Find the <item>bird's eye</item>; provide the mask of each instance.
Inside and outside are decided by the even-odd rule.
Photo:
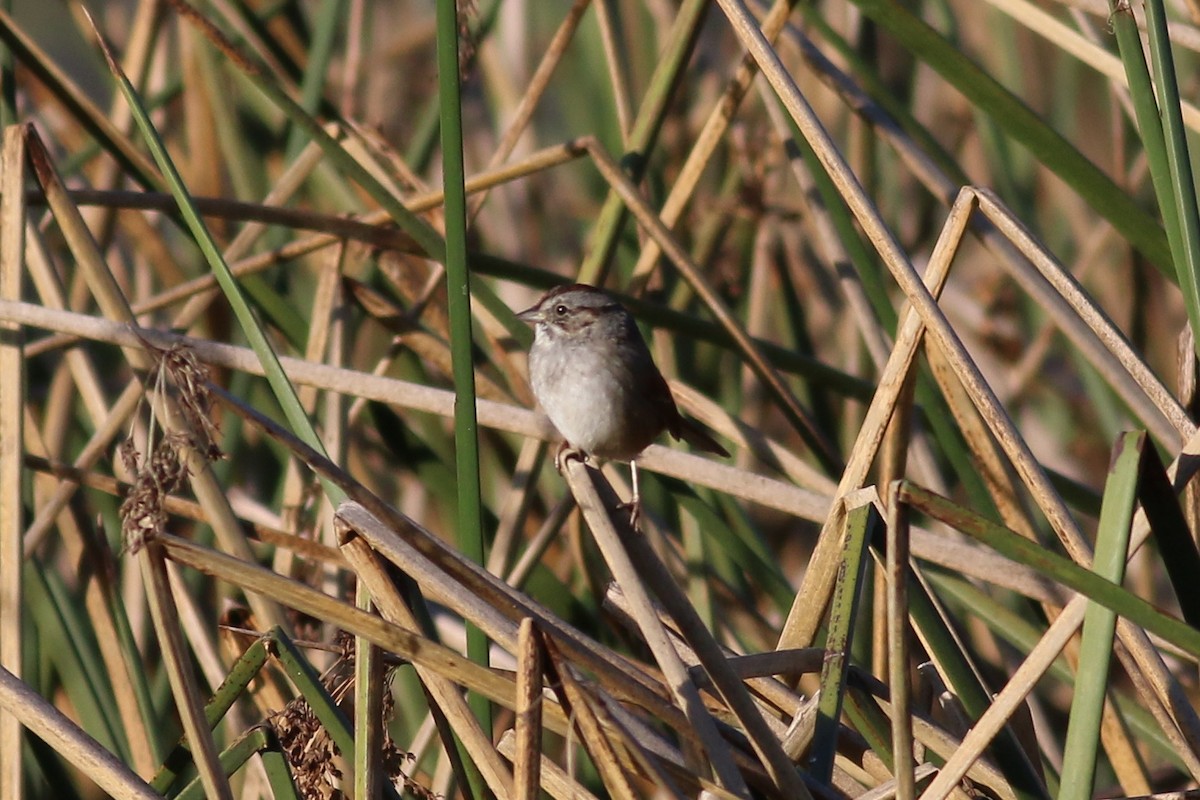
[[[567,306],[564,304],[559,304],[554,308],[556,315],[563,316],[567,314],[568,310]]]

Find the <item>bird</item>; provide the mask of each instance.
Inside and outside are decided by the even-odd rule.
[[[657,367],[632,314],[611,294],[594,286],[579,283],[553,288],[517,317],[534,326],[534,339],[528,358],[530,385],[538,402],[564,440],[555,458],[556,467],[561,469],[563,456],[573,449],[585,457],[591,456],[630,463],[632,476],[631,523],[635,529],[641,512],[636,459],[664,430],[703,451],[722,456],[730,455],[699,423],[681,415],[666,381]]]

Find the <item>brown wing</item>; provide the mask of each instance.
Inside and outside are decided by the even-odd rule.
[[[730,455],[712,436],[702,424],[680,414],[665,379],[655,369],[655,376],[661,385],[661,392],[656,395],[659,399],[657,411],[665,421],[665,427],[674,439],[685,441],[699,450],[726,457]]]
[[[654,406],[653,412],[673,438],[677,440],[681,439],[681,424],[682,420],[669,387],[666,381],[655,366],[652,376],[648,376],[647,383],[654,387],[648,394],[653,398]]]

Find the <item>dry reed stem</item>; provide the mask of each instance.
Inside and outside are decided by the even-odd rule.
[[[215,631],[213,624],[206,616],[204,606],[192,593],[177,565],[167,561],[167,573],[176,612],[182,628],[188,632],[190,649],[207,686],[206,698],[211,697],[228,677],[229,668],[222,656],[222,647],[217,638],[226,632],[218,626]],[[273,705],[264,701],[266,696],[281,699],[279,692],[260,691],[252,693],[257,705],[266,717],[272,708],[281,708],[286,702]],[[221,722],[240,733],[246,729],[238,723],[245,721],[236,705]],[[241,655],[242,647],[233,652],[234,658]],[[155,764],[156,771],[161,764]]]
[[[967,738],[952,760],[943,769],[959,773],[972,763],[1024,697],[1069,641],[1071,632],[1076,631],[1082,623],[1084,611],[1088,602],[1085,596],[1075,595],[1043,635],[1041,641],[1030,651],[1021,667],[971,731],[972,738],[969,748]],[[1149,671],[1135,680],[1135,686],[1150,691],[1145,697],[1151,711],[1159,710],[1168,715],[1174,714],[1175,718],[1158,716],[1161,726],[1191,769],[1196,767],[1195,744],[1187,739],[1190,718],[1195,712],[1175,694],[1177,683],[1170,674],[1160,671],[1152,664],[1138,663],[1139,668],[1152,667]],[[1200,460],[1195,457],[1200,450],[1200,433],[1196,433],[1185,445],[1182,452],[1168,467],[1167,472],[1177,490],[1189,480],[1200,467]],[[1132,556],[1150,536],[1150,529],[1143,510],[1139,508],[1135,513],[1129,551]],[[1146,634],[1122,621],[1123,633],[1140,638]],[[940,787],[944,790],[962,777],[960,773],[957,778]],[[1186,739],[1179,739],[1181,731]],[[932,800],[923,795],[921,800]]]
[[[653,783],[660,793],[681,799],[688,796],[671,774],[671,764],[661,763],[642,747],[635,732],[623,724],[622,709],[609,698],[597,697],[594,704],[594,710],[599,721],[606,730],[613,730],[617,734],[615,738],[622,748],[630,757],[645,779]],[[719,790],[722,796],[737,797],[710,784],[706,785],[697,780],[702,787],[701,792]],[[689,782],[695,777],[689,774],[685,776]]]
[[[522,443],[513,471],[512,480],[500,507],[496,529],[487,557],[487,570],[496,576],[504,576],[512,561],[513,550],[525,525],[529,508],[535,496],[535,477],[540,469],[546,454],[546,442],[531,439]]]
[[[335,257],[321,268],[309,316],[311,323],[303,357],[309,361],[338,364],[341,352],[329,346],[336,311],[342,303],[341,281],[345,252],[344,244],[337,249]],[[305,476],[302,472],[302,465],[295,459],[289,459],[280,504],[286,519],[295,522],[303,502]],[[344,460],[343,448],[337,446],[344,438],[340,435],[341,415],[335,413],[331,420],[333,426],[324,426],[322,440],[327,452],[339,462]],[[319,391],[313,386],[302,386],[297,391],[298,399],[308,416],[314,416]],[[288,575],[287,564],[276,560],[275,570]],[[335,542],[330,526],[323,526],[327,533],[327,543],[332,546]],[[328,407],[338,395],[330,393]],[[321,514],[320,519],[329,519],[329,514]],[[323,498],[322,503],[327,505],[327,500]]]
[[[112,122],[107,113],[96,107],[90,98],[89,94],[76,85],[68,76],[16,23],[15,18],[0,10],[0,35],[15,51],[32,56],[20,59],[27,64],[37,64],[37,70],[43,70],[65,91],[65,96],[58,99],[65,105],[68,113],[74,111],[87,118],[88,122],[104,133],[114,144],[121,156],[138,170],[141,175],[148,176],[153,180],[162,180],[157,168],[149,158],[139,149]],[[42,76],[35,70],[36,77],[41,80]]]
[[[790,717],[804,708],[804,700],[781,682],[768,676],[755,677],[751,680],[733,665],[741,659],[726,648],[721,648],[722,660],[721,670],[728,674],[725,680],[744,681],[760,708],[759,712],[775,737],[781,740],[787,729],[776,715],[780,713]],[[656,607],[655,611],[668,634],[670,643],[688,668],[689,675],[698,688],[719,695],[719,689],[708,673],[706,667],[696,652],[672,626],[673,622],[664,611]],[[613,583],[605,594],[605,607],[619,616],[621,622],[632,629],[637,629],[631,604],[619,584]],[[795,662],[783,663],[782,659],[776,658],[773,663],[782,674],[801,674],[804,670]],[[824,651],[793,651],[787,655],[802,653],[824,656]]]
[[[23,675],[24,607],[22,574],[24,567],[22,553],[23,511],[22,499],[23,473],[24,359],[21,327],[16,325],[0,325],[0,373],[7,378],[0,383],[0,621],[0,668],[17,680]],[[10,126],[5,129],[0,157],[0,262],[0,299],[12,300],[21,298],[23,267],[25,256],[25,209],[23,188],[25,180],[25,139],[23,126]],[[0,711],[0,797],[22,798],[22,733],[20,720],[7,708]]]
[[[515,588],[522,588],[534,569],[541,561],[546,551],[560,531],[575,507],[573,498],[568,492],[553,508],[533,537],[529,539],[526,549],[505,577],[505,582]]]
[[[1128,90],[1128,78],[1120,57],[1087,40],[1078,32],[1043,10],[1024,0],[985,0],[991,5],[1017,21],[1030,30],[1053,42],[1054,47],[1079,60],[1102,75],[1115,86]],[[1200,131],[1200,108],[1181,98],[1181,109],[1184,122],[1195,131]]]
[[[694,652],[726,705],[735,717],[782,792],[789,797],[805,797],[808,791],[799,780],[791,763],[780,744],[779,738],[751,698],[746,686],[727,665],[725,653],[706,628],[693,607],[674,582],[672,577],[644,539],[625,526],[619,524],[614,526],[624,551],[639,571],[645,584],[652,587],[683,637]],[[642,611],[635,602],[630,602],[630,609],[637,619]]]
[[[74,514],[65,511],[57,516],[55,522],[65,550],[83,586],[85,608],[93,627],[98,648],[112,686],[112,690],[135,769],[142,775],[151,775],[157,767],[139,702],[134,687],[133,667],[122,647],[114,610],[117,606],[116,587],[112,584],[116,573],[115,560],[104,539],[84,530]],[[31,409],[25,408],[25,448],[30,453],[44,452],[44,447],[31,415]],[[43,473],[42,477],[55,487],[59,484],[49,474]],[[29,457],[23,460],[29,466]]]
[[[938,775],[920,796],[920,800],[943,800],[967,773],[970,766],[981,758],[983,751],[1004,726],[1011,715],[1033,689],[1037,681],[1064,648],[1082,622],[1087,603],[1086,598],[1078,595],[1052,624],[1011,677],[942,768]]]
[[[824,495],[832,495],[837,484],[823,473],[806,462],[777,440],[764,434],[760,426],[752,425],[734,416],[694,388],[673,379],[668,381],[673,395],[680,407],[722,436],[749,450],[767,464],[775,466],[785,475],[799,486]]]
[[[889,800],[904,797],[900,782],[893,779],[859,795],[858,800]],[[926,763],[915,767],[911,774],[912,779],[919,782],[937,773],[937,767]],[[963,792],[963,798],[968,797]]]
[[[143,400],[143,389],[139,383],[133,382],[128,385],[113,405],[109,414],[96,429],[91,438],[81,450],[71,467],[81,472],[88,470],[101,458],[107,455],[111,445],[118,435],[126,432],[126,425],[130,416],[138,409]],[[53,497],[43,504],[25,534],[24,543],[24,553],[31,558],[51,530],[58,515],[68,504],[80,484],[72,479],[61,481]]]
[[[597,798],[570,775],[545,756],[539,756],[541,779],[541,788],[557,800],[597,800]],[[511,731],[506,731],[501,737],[497,747],[500,752],[511,760],[516,758],[515,734]]]
[[[489,732],[483,732],[458,688],[436,671],[422,666],[417,666],[418,673],[425,687],[480,771],[491,790],[499,797],[513,796],[513,777],[494,749]],[[417,620],[401,596],[378,558],[364,539],[359,536],[354,520],[355,509],[344,504],[338,510],[335,522],[343,551],[363,586],[367,588],[384,619],[413,631],[420,630]],[[452,739],[443,743],[445,747],[455,747]]]
[[[676,693],[677,702],[686,710],[699,699],[667,632],[659,619],[642,584],[653,586],[688,642],[693,648],[728,707],[733,712],[780,791],[790,797],[808,797],[808,792],[776,738],[740,681],[726,666],[722,652],[703,625],[691,604],[675,585],[672,578],[643,539],[622,523],[613,523],[596,492],[612,490],[604,482],[597,483],[600,474],[569,458],[566,465],[568,482],[614,577],[623,588],[630,603],[630,610],[667,680]],[[698,707],[692,714],[706,725],[707,715]],[[736,791],[730,784],[723,784],[732,791]]]
[[[759,62],[767,78],[891,271],[894,277],[929,329],[931,340],[943,353],[1004,451],[1072,557],[1081,564],[1090,561],[1090,551],[1068,510],[1011,420],[1000,405],[997,397],[965,350],[949,323],[940,312],[935,301],[914,271],[893,236],[882,223],[868,197],[776,54],[765,42],[741,0],[719,0],[739,38]],[[1149,647],[1149,642],[1135,636],[1124,641],[1142,669],[1151,671],[1163,681],[1170,679],[1160,656]],[[1185,735],[1200,724],[1199,718],[1180,709]]]
[[[682,718],[674,707],[662,700],[663,690],[634,663],[597,644],[582,633],[559,619],[538,603],[504,583],[416,524],[379,500],[337,467],[272,422],[235,403],[229,408],[260,426],[296,452],[302,453],[311,468],[337,485],[378,519],[385,519],[397,531],[401,531],[410,545],[493,609],[516,621],[531,615],[555,634],[561,647],[568,649],[573,657],[594,673],[613,676],[610,683],[621,695],[647,708],[674,725],[681,723]],[[369,539],[379,533],[385,534],[371,540],[372,546],[386,557],[390,557],[397,539],[391,530],[364,524],[360,531]]]
[[[962,434],[980,478],[997,509],[1000,518],[1006,526],[1032,541],[1038,540],[1037,528],[1025,503],[1018,480],[964,387],[956,378],[952,367],[941,351],[934,349],[927,352],[931,373],[940,390],[948,408]]]
[[[822,520],[827,512],[827,500],[812,492],[763,476],[659,445],[651,445],[639,458],[639,465],[649,470],[711,488],[810,520]],[[263,368],[249,349],[152,330],[136,328],[71,312],[58,312],[30,304],[0,302],[0,319],[124,346],[138,346],[145,341],[164,348],[177,344],[188,347],[202,362],[261,376]],[[298,385],[308,385],[448,417],[452,414],[454,395],[450,391],[282,356],[280,362],[291,381]],[[491,401],[478,400],[479,423],[486,427],[554,441],[559,437],[544,416],[533,411]]]
[[[700,178],[726,133],[735,113],[757,72],[757,64],[748,54],[741,61],[706,120],[678,174],[658,215],[664,228],[671,229],[677,223],[690,200]],[[645,288],[664,250],[658,241],[652,238],[644,244],[632,274],[628,290],[636,296]],[[794,3],[787,0],[776,0],[762,22],[762,33],[768,41],[773,41],[784,27]]]
[[[485,171],[498,167],[510,156],[524,133],[556,70],[573,38],[584,13],[592,0],[575,0],[549,42],[537,67],[530,79],[518,105],[512,112],[508,126],[489,159]],[[467,212],[467,222],[474,220],[488,197],[489,189],[485,188],[471,198]]]
[[[721,693],[694,650],[674,627],[673,619],[656,603],[652,610],[666,634],[667,640],[687,670],[690,679],[697,688],[713,697],[707,703],[708,711],[718,722],[735,728],[739,726],[739,718],[721,704]],[[605,593],[605,607],[634,639],[641,637],[639,624],[632,605],[618,584],[613,582]],[[764,721],[759,730],[768,730],[776,740],[782,740],[787,728],[779,719],[777,709],[761,701],[760,697],[754,696],[752,701],[758,706],[757,711]],[[735,674],[726,668],[728,674]]]
[[[54,265],[41,232],[31,222],[26,227],[26,268],[42,304],[48,307],[63,310],[68,309],[65,291]],[[76,396],[80,399],[93,424],[99,426],[110,413],[99,373],[86,352],[78,348],[72,348],[65,353],[64,360],[71,376],[72,402]],[[47,414],[47,426],[53,415]]]
[[[550,638],[543,638],[540,632],[535,632],[535,636],[542,639],[541,645],[546,651],[546,672],[551,686],[572,723],[600,776],[606,790],[620,800],[633,800],[636,796],[618,757],[617,745],[602,726],[591,698],[573,673],[573,667]]]
[[[899,500],[897,492],[898,482],[889,484],[887,508],[886,556],[885,567],[887,590],[886,620],[887,638],[888,683],[893,711],[891,719],[893,770],[896,780],[896,800],[913,800],[915,793],[911,687],[909,682],[910,666],[908,585],[909,561],[909,529],[908,510]]]
[[[517,651],[517,622],[505,616],[464,587],[357,503],[345,502],[337,509],[337,519],[344,528],[342,550],[346,552],[350,532],[361,537],[373,551],[393,564],[417,584],[428,599],[444,605],[463,619],[477,626],[487,634],[488,638],[512,653]],[[403,619],[393,621],[410,627],[411,612],[406,610]],[[373,564],[363,560],[361,553],[356,552],[356,572],[364,564]],[[372,572],[371,578],[376,581],[378,577]]]
[[[268,594],[287,606],[321,619],[330,625],[364,638],[392,653],[422,666],[469,690],[478,692],[504,707],[512,709],[515,704],[515,684],[509,679],[467,661],[451,650],[291,579],[280,576],[269,570],[164,534],[157,539],[172,560],[253,593]],[[634,726],[643,745],[670,764],[682,764],[681,756],[658,735],[632,718],[626,718],[623,724]],[[547,728],[560,735],[566,734],[570,723],[556,704],[544,708]],[[653,701],[649,707],[658,718],[675,726],[677,733],[687,738],[689,733],[670,712],[671,706]],[[559,646],[571,644],[570,639],[556,635]],[[561,622],[551,618],[551,624],[561,631]],[[572,657],[578,659],[578,650],[571,645]],[[621,692],[636,698],[640,692]]]
[[[1175,445],[1191,436],[1197,428],[1179,402],[1135,352],[1125,337],[1093,300],[1087,296],[1069,271],[1029,234],[1025,227],[990,189],[976,189],[980,211],[1021,251],[1054,291],[1033,293],[1041,308],[1052,312],[1064,304],[1074,314],[1055,314],[1057,320],[1078,318],[1091,336],[1075,336],[1076,325],[1064,326],[1063,331],[1084,354],[1093,352],[1092,342],[1100,343],[1115,359],[1120,369],[1105,373],[1113,386],[1132,407],[1142,409],[1146,400],[1174,429],[1174,438],[1155,423],[1150,410],[1139,410],[1139,416],[1165,445]],[[1144,399],[1120,388],[1125,384],[1114,376],[1131,378]],[[1022,286],[1024,270],[1017,269],[1021,262],[1014,262],[1011,274]],[[1092,363],[1099,369],[1107,360],[1094,359]]]
[[[870,466],[874,461],[892,415],[915,362],[916,353],[925,335],[925,324],[911,305],[902,312],[892,353],[877,382],[877,388],[834,496],[834,512],[824,521],[818,542],[779,638],[777,650],[810,646],[832,590],[842,547],[839,539],[844,511],[841,500],[849,493],[862,488]],[[956,203],[944,226],[939,245],[926,270],[925,278],[934,297],[938,296],[948,274],[954,250],[964,231],[972,206],[971,196],[965,192]]]
[[[124,54],[123,68],[139,85],[143,83],[142,78],[148,73],[159,22],[161,9],[153,3],[139,3],[130,27],[129,38]],[[121,165],[114,159],[103,159],[96,166],[91,176],[90,185],[105,189],[112,189],[120,185],[124,178]],[[132,109],[118,93],[113,94],[108,114],[114,128],[128,136],[134,125]],[[84,213],[90,228],[97,231],[111,231],[116,220],[114,211],[107,208]]]
[[[1157,388],[1158,382],[1139,357],[1129,349],[1119,350],[1125,339],[1088,299],[1081,304],[1069,303],[1045,289],[1050,271],[1066,272],[1034,241],[1022,250],[1018,250],[1019,239],[1011,240],[982,218],[972,219],[971,230],[988,248],[1017,281],[1038,300],[1057,325],[1099,371],[1109,377],[1113,387],[1154,435],[1164,443],[1175,441],[1176,434],[1170,433],[1170,425],[1183,430],[1186,417],[1180,417],[1174,400]],[[930,193],[949,208],[962,189],[846,75],[829,61],[808,39],[796,32],[795,36],[804,57],[822,79],[845,100],[848,106],[870,123],[877,134],[891,145],[910,171]],[[1030,257],[1043,273],[1043,278],[1031,273],[1026,256]],[[976,189],[982,197],[995,197],[991,193]],[[1025,237],[1024,228],[1016,223]],[[1001,216],[1012,216],[1005,210]],[[1074,304],[1077,312],[1069,311]]]
[[[113,406],[111,412],[105,411],[99,382],[81,350],[68,350],[68,360],[76,376],[76,383],[83,395],[97,429],[92,439],[77,457],[74,466],[85,470],[100,456],[142,399],[138,382],[131,383]],[[52,308],[65,308],[62,292],[39,234],[31,251],[30,271],[44,304]],[[72,482],[63,482],[52,500],[43,506],[26,535],[25,550],[29,554],[38,546],[54,518],[70,499],[76,487]],[[266,202],[281,202],[297,188],[302,180],[318,163],[319,149],[314,145],[305,149],[268,196]],[[218,292],[214,289],[206,294],[194,296],[174,320],[175,325],[187,327],[199,316]],[[235,256],[249,249],[258,235],[267,230],[265,225],[253,223],[246,225],[226,251],[226,255]],[[123,466],[117,461],[118,471]]]
[[[311,149],[306,149],[261,205],[246,204],[260,209],[251,214],[251,218],[265,217],[283,223],[293,219],[297,225],[304,219],[336,233],[322,232],[292,241],[275,250],[231,261],[230,270],[235,277],[243,277],[337,244],[345,237],[369,243],[383,235],[389,243],[398,244],[395,230],[379,226],[391,222],[386,212],[369,212],[357,221],[348,221],[343,217],[303,212],[294,217],[292,211],[275,205],[291,193],[324,154],[314,144]],[[517,162],[473,176],[466,183],[467,193],[473,193],[572,161],[586,152],[577,139],[547,147]],[[134,313],[140,315],[186,300],[203,292],[209,293],[196,307],[190,308],[184,316],[188,326],[219,292],[214,275],[210,274],[181,282],[133,305]],[[443,202],[443,192],[428,191],[409,199],[405,206],[412,212],[419,213],[436,208]],[[217,213],[221,208],[237,207],[236,201],[212,198],[193,198],[201,212]],[[31,346],[29,357],[69,345],[73,338],[55,337]],[[264,229],[251,224],[231,245],[227,253],[248,247]],[[146,206],[168,208],[166,194],[140,193],[133,198],[147,197]]]
[[[681,725],[684,718],[658,696],[666,691],[637,665],[592,641],[522,595],[517,594],[455,552],[443,548],[438,555],[439,566],[412,545],[421,540],[438,547],[443,547],[411,523],[409,534],[422,538],[411,543],[404,540],[364,509],[352,503],[342,505],[340,514],[353,523],[356,531],[381,555],[418,582],[424,592],[485,631],[489,638],[512,652],[517,652],[517,624],[529,615],[545,630],[553,633],[561,648],[567,649],[576,663],[594,673],[602,687],[649,710],[662,719]],[[443,567],[457,567],[457,574],[451,578]],[[477,581],[461,581],[472,575]],[[496,598],[496,592],[503,592],[503,598]],[[486,583],[482,586],[477,582],[480,578]]]
[[[161,795],[154,791],[115,756],[102,746],[50,703],[5,669],[0,666],[0,707],[42,740],[107,793],[116,798],[136,798],[140,800],[161,800]],[[20,798],[21,792],[15,792],[5,797]]]
[[[27,140],[30,160],[52,211],[98,303],[107,317],[121,323],[133,324],[134,316],[124,295],[106,264],[79,211],[70,201],[47,151],[34,131],[29,129]],[[185,445],[182,450],[184,463],[194,492],[208,514],[215,533],[224,549],[248,559],[251,554],[221,487],[206,460],[191,447]],[[168,433],[181,434],[180,443],[186,442],[190,434],[171,396],[161,396],[154,400],[161,405],[161,418]],[[281,610],[266,598],[258,598],[251,601],[255,612],[265,624],[286,626]],[[136,370],[147,370],[153,365],[143,347],[128,344],[124,348],[127,359]]]
[[[510,755],[513,763],[514,800],[536,800],[541,786],[542,709],[545,653],[532,618],[527,617],[521,621],[518,630],[515,722],[513,731],[514,747]]]
[[[1154,691],[1147,676],[1135,669],[1126,669],[1128,677],[1144,706],[1150,713],[1171,745],[1176,754],[1184,764],[1187,771],[1194,779],[1200,779],[1200,759],[1181,732],[1174,719],[1171,711]],[[1128,652],[1118,644],[1113,649],[1119,654],[1123,665],[1128,658]]]
[[[915,714],[912,718],[914,739],[923,747],[935,754],[944,761],[961,747],[962,742],[950,734],[940,725],[935,724],[922,714]],[[976,759],[970,766],[966,775],[974,782],[986,786],[993,791],[1003,800],[1016,800],[1016,795],[1004,776],[986,756]],[[884,697],[872,697],[874,701],[885,716],[891,717],[893,713],[891,703]]]
[[[577,459],[568,458],[565,463],[565,474],[573,494],[614,577],[630,598],[642,636],[664,674],[665,681],[677,706],[683,711],[690,725],[697,735],[709,760],[708,764],[691,762],[689,766],[698,774],[704,775],[711,769],[719,784],[741,796],[748,796],[749,791],[733,760],[728,744],[719,736],[716,727],[686,669],[671,646],[665,630],[655,614],[646,589],[617,535],[608,509],[595,485],[597,473]],[[802,789],[798,797],[804,797],[808,793]],[[774,776],[780,782],[783,776]]]
[[[280,576],[269,570],[167,534],[158,539],[171,560],[242,589],[249,594],[266,594],[274,597],[287,606],[316,617],[353,635],[363,636],[388,651],[415,663],[435,669],[438,673],[470,690],[479,692],[500,705],[511,708],[514,689],[513,681],[464,659],[457,653],[425,638],[333,598],[292,579]],[[565,718],[561,716],[548,722],[560,733],[566,730]]]
[[[220,800],[232,800],[233,796],[226,774],[221,767],[215,741],[205,718],[204,701],[197,685],[172,594],[163,554],[157,542],[151,540],[137,553],[143,580],[147,588],[147,599],[161,654],[191,753],[208,797]]]
[[[1157,379],[1139,360],[1130,348],[1125,351],[1110,350],[1108,354],[1092,355],[1097,349],[1095,344],[1080,345],[1077,341],[1075,346],[1085,351],[1089,361],[1093,363],[1125,363],[1121,373],[1116,379],[1124,388],[1116,390],[1122,393],[1122,397],[1133,397],[1131,386],[1143,395],[1157,396],[1158,400],[1147,403],[1143,398],[1135,412],[1144,419],[1150,414],[1154,431],[1159,438],[1170,446],[1174,446],[1176,441],[1182,434],[1185,439],[1196,431],[1184,414],[1181,418],[1182,411],[1172,407],[1171,403],[1178,405],[1170,395],[1158,383]],[[1170,676],[1155,670],[1162,669],[1160,660],[1157,667],[1155,663],[1147,663],[1145,675],[1140,668],[1135,666],[1130,667],[1135,683],[1146,699],[1145,704],[1155,712],[1159,722],[1166,730],[1169,736],[1174,734],[1174,743],[1185,757],[1194,756],[1186,740],[1176,733],[1174,721],[1171,717],[1172,711],[1165,703],[1169,701],[1176,705],[1180,699],[1177,682],[1163,679]],[[975,395],[968,396],[968,392],[964,391],[957,381],[946,381],[942,389],[949,396],[957,396],[961,398],[959,403],[952,403],[952,408],[962,411],[960,415],[960,426],[970,437],[975,434],[977,438],[973,445],[976,449],[977,456],[990,460],[991,468],[998,474],[1002,474],[1005,468],[1002,457],[997,454],[995,444],[987,427],[980,425],[979,411],[972,409],[967,401],[978,402]],[[1020,510],[1018,501],[1020,489],[1014,486],[1012,481],[1003,481],[997,480],[991,488],[1003,499],[1009,499],[1010,506],[1004,509],[1004,518],[1010,527],[1031,530],[1024,511]],[[1043,602],[1052,600],[1052,591],[1030,573],[1020,576],[1027,593]],[[1057,314],[1068,314],[1075,319],[1086,318],[1086,310],[1093,307],[1091,301],[1084,298],[1084,311],[1069,308],[1074,301],[1068,297],[1070,291],[1054,288],[1054,295],[1068,298],[1056,304],[1056,308],[1067,310],[1051,312]],[[864,764],[864,769],[850,772],[856,781],[863,781],[863,786],[872,786],[882,779],[877,765]],[[978,217],[970,220],[971,228],[978,233],[980,228],[990,229],[990,234],[981,234],[990,246],[996,246],[996,242],[1001,240],[996,236],[996,229],[983,222]],[[972,558],[972,549],[968,546],[961,554],[942,559],[942,564],[961,564],[963,560]],[[925,540],[926,558],[931,558],[937,555],[937,540],[930,536]],[[1089,321],[1085,324],[1103,340],[1106,320],[1102,320],[1098,325]],[[919,531],[913,531],[913,551],[919,559],[922,555]],[[815,516],[819,510],[822,518],[828,510],[828,502],[826,498],[816,498],[823,502],[823,510],[815,506],[810,509]],[[1144,633],[1131,629],[1125,635],[1131,639],[1145,638]],[[1015,247],[1006,242],[1001,242],[1001,246],[1009,251],[1015,252]],[[823,493],[829,494],[830,489],[828,479],[824,479]],[[846,786],[847,776],[843,775],[838,778],[840,786]],[[1142,377],[1148,375],[1149,381],[1139,379],[1138,368],[1143,370]],[[552,528],[547,522],[547,534],[544,541],[548,541]],[[1145,663],[1148,650],[1142,650],[1140,657]],[[1005,585],[1014,584],[1019,582],[998,582],[992,577],[997,585]],[[799,475],[799,470],[793,470],[786,473],[793,477]],[[656,248],[656,242],[648,242],[647,250]],[[820,487],[822,482],[815,480],[808,485]],[[63,392],[59,392],[59,408],[62,408],[61,399]],[[520,516],[520,512],[516,512],[514,527]],[[1085,330],[1076,322],[1075,330]],[[1145,639],[1145,649],[1150,645],[1150,640]],[[472,591],[468,584],[462,584],[468,591]],[[49,424],[54,417],[47,414]],[[1036,277],[1036,281],[1045,282],[1043,278]],[[1132,380],[1127,380],[1127,373],[1133,376]],[[533,445],[529,442],[528,449],[533,451]],[[996,569],[1008,569],[997,564]],[[745,64],[754,64],[751,58]],[[527,555],[526,564],[532,564]],[[979,567],[984,573],[988,567]],[[920,740],[919,723],[917,739]],[[449,582],[454,583],[454,578],[448,578]],[[1109,361],[1097,361],[1098,357]],[[1180,425],[1180,419],[1188,425]],[[936,354],[931,360],[938,361]],[[821,479],[821,475],[815,475],[816,479]],[[1188,721],[1184,720],[1183,724],[1187,727]],[[971,768],[978,769],[978,763]],[[60,382],[66,386],[65,379]],[[775,450],[781,450],[777,444]],[[957,788],[953,790],[961,794]],[[539,552],[531,548],[534,553]]]

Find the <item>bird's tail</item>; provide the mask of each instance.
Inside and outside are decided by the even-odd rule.
[[[687,417],[680,415],[678,435],[674,438],[683,440],[699,450],[724,457],[730,457],[729,452],[716,441],[708,430],[700,423]]]

